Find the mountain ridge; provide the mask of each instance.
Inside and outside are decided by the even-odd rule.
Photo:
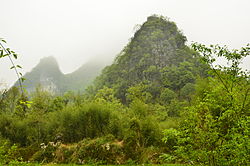
[[[84,91],[84,90],[94,79],[101,71],[101,69],[107,64],[105,63],[90,61],[87,62],[81,66],[76,70],[70,73],[65,74],[61,71],[57,61],[55,57],[51,56],[41,58],[38,64],[29,72],[27,72],[24,76],[25,80],[23,84],[25,88],[28,92],[32,92],[35,91],[36,87],[40,86],[43,89],[47,91],[51,92],[55,94],[62,94],[67,91]],[[16,82],[14,86],[18,86]]]

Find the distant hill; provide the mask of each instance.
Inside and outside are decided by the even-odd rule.
[[[50,57],[46,57],[40,60],[39,64],[32,69],[32,71],[25,74],[24,77],[26,79],[23,84],[24,84],[25,89],[29,92],[34,91],[38,85],[39,86],[48,91],[52,92],[56,94],[62,94],[67,91],[84,91],[85,88],[93,81],[95,77],[99,74],[106,64],[107,63],[95,61],[92,61],[88,62],[75,71],[69,74],[64,74],[60,71],[59,66],[55,58],[51,56]]]
[[[96,77],[100,74],[102,69],[107,65],[107,63],[98,61],[90,61],[88,62],[72,73],[68,74],[65,75],[65,83],[63,89],[64,92],[69,90],[74,91],[84,91],[87,86],[91,84]]]

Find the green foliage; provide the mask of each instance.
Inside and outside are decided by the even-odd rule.
[[[126,95],[127,101],[134,102],[132,101],[139,100],[145,103],[148,103],[152,101],[152,97],[151,93],[150,93],[147,91],[149,87],[148,85],[140,83],[141,84],[138,84],[134,86],[129,87],[128,91],[127,89],[127,93]]]
[[[63,142],[77,142],[85,138],[93,138],[103,136],[107,134],[113,134],[118,137],[121,136],[121,121],[119,111],[111,110],[109,103],[106,105],[93,102],[84,104],[81,106],[69,106],[60,111],[51,113],[48,118],[49,120],[47,126],[48,130],[53,135],[59,136]]]
[[[167,103],[168,104],[174,99],[177,97],[176,93],[168,88],[164,88],[166,89],[162,90],[160,97],[160,98],[163,103]]]
[[[115,140],[114,136],[110,135],[107,135],[107,136],[91,140],[87,139],[84,140],[79,143],[78,144],[74,153],[72,159],[74,163],[85,164],[97,163],[102,164],[121,164],[124,162],[124,158],[125,156],[123,152],[122,145],[123,147],[122,143],[117,140]]]
[[[0,145],[0,164],[2,164],[7,165],[5,164],[11,165],[15,165],[15,163],[18,163],[23,160],[22,159],[19,154],[17,145],[12,145],[6,140],[1,140]]]
[[[114,93],[115,95],[114,89],[108,88],[109,87],[105,87],[102,89],[98,90],[98,91],[94,97],[94,99],[93,99],[95,103],[97,103],[101,105],[106,105],[104,106],[111,107],[109,108],[117,111],[118,111],[123,109],[123,105],[120,102],[115,96]]]
[[[43,163],[53,162],[62,163],[93,164],[133,164],[180,163],[215,165],[249,165],[249,109],[250,104],[249,95],[249,75],[241,71],[238,64],[248,53],[250,48],[244,48],[230,52],[226,47],[212,46],[208,48],[201,45],[194,45],[194,51],[185,45],[186,38],[178,29],[176,24],[163,17],[153,15],[138,29],[129,43],[116,58],[113,64],[103,69],[102,73],[96,80],[93,85],[88,88],[85,93],[64,92],[69,89],[74,91],[77,87],[84,88],[94,75],[88,70],[97,69],[92,65],[81,68],[77,72],[64,76],[59,69],[57,63],[54,58],[44,58],[32,72],[27,74],[28,79],[24,83],[34,92],[21,95],[18,88],[13,88],[1,94],[0,99],[0,136],[10,141],[8,148],[0,145],[0,156],[6,161],[14,165],[26,163],[19,162],[19,156],[25,161],[31,161]],[[213,66],[215,54],[228,60],[228,66]],[[42,80],[41,86],[32,86],[38,80]],[[13,144],[14,151],[9,152]],[[68,79],[75,83],[69,84]],[[203,55],[200,55],[195,51],[199,51]],[[84,80],[85,76],[91,78]],[[199,61],[203,59],[204,63]]]
[[[164,138],[162,139],[164,143],[166,143],[168,148],[171,150],[174,150],[172,149],[176,147],[173,147],[177,145],[177,139],[179,135],[179,134],[178,130],[171,128],[164,130]]]
[[[19,69],[23,68],[19,65],[16,65],[13,60],[14,59],[12,58],[17,59],[18,55],[13,51],[9,48],[5,48],[3,44],[1,43],[7,43],[4,39],[0,38],[0,58],[8,57],[12,65],[12,66],[9,68],[14,70],[18,79],[18,82],[21,90],[23,94],[24,93],[23,91],[23,87],[22,82],[26,79],[21,76],[23,76],[21,72],[18,71],[18,67]]]
[[[21,95],[19,89],[15,87],[12,88],[2,94],[1,95],[0,105],[1,107],[1,113],[15,114],[17,105],[19,104],[18,102],[21,97]]]
[[[181,98],[185,99],[189,102],[191,102],[192,96],[194,95],[195,89],[195,84],[189,83],[188,83],[180,90],[180,94]]]
[[[186,102],[182,102],[175,99],[173,100],[171,100],[170,104],[167,106],[166,106],[168,114],[170,117],[179,117],[182,111],[185,110],[185,106],[187,106]]]
[[[149,103],[144,103],[144,99],[139,96],[131,90],[130,95],[132,100],[129,106],[122,105],[117,98],[115,98],[113,89],[109,88],[103,88],[92,98],[87,98],[69,93],[63,96],[55,96],[41,89],[37,89],[31,96],[31,105],[23,116],[8,112],[8,111],[1,113],[0,120],[0,134],[12,142],[20,144],[20,155],[25,161],[44,162],[52,162],[66,163],[71,162],[74,150],[70,145],[63,146],[66,144],[73,144],[84,139],[93,140],[103,137],[103,138],[110,134],[114,136],[114,140],[119,140],[122,146],[118,148],[113,157],[114,159],[116,154],[122,152],[122,157],[118,161],[125,163],[130,158],[134,158],[136,163],[149,162],[158,162],[157,158],[158,154],[156,149],[162,145],[161,140],[162,135],[158,121],[160,111],[164,112],[165,107]],[[49,142],[57,143],[62,142],[62,146],[55,147],[49,145]],[[89,162],[99,161],[104,162],[98,155],[97,158],[92,157]],[[138,149],[138,155],[131,155],[134,149]],[[41,149],[39,145],[42,143],[47,146],[46,149]],[[105,162],[112,163],[119,162],[106,159]],[[136,121],[140,127],[133,127]],[[7,108],[10,103],[5,103]],[[139,145],[133,143],[139,141]],[[145,92],[143,87],[141,93]],[[135,86],[130,89],[136,88]]]
[[[71,145],[69,145],[61,144],[56,150],[53,154],[54,154],[54,158],[53,162],[58,163],[72,163],[74,159],[74,157],[72,157],[76,155],[72,155],[76,152],[76,146],[75,144]]]
[[[23,116],[24,115],[27,108],[28,107],[30,106],[30,103],[25,95],[23,87],[23,82],[25,79],[22,73],[17,70],[23,68],[19,65],[16,65],[13,60],[14,59],[12,58],[17,59],[18,55],[13,51],[9,48],[5,48],[5,46],[1,43],[6,43],[6,41],[4,39],[0,38],[0,58],[8,57],[12,65],[12,66],[9,68],[14,70],[18,79],[19,89],[20,87],[21,93],[21,97],[17,103],[19,104],[16,107],[16,101],[12,101],[12,106],[10,110],[13,114],[14,110],[16,114],[19,114],[19,116]],[[6,104],[1,102],[4,100],[2,100],[5,96],[7,92],[5,90],[3,94],[1,94],[0,106],[3,106],[3,109],[5,109],[6,109],[5,105]],[[13,91],[19,92],[17,88],[12,88]],[[19,94],[13,96],[17,96],[17,98],[19,98]],[[13,109],[16,108],[16,110]],[[7,110],[4,110],[5,111]]]
[[[55,152],[57,148],[60,145],[58,144],[53,142],[49,142],[47,145],[43,143],[41,145],[41,150],[38,151],[32,156],[31,161],[33,161],[34,163],[34,161],[42,163],[48,163],[53,161],[54,160]]]
[[[133,38],[130,42],[118,56],[113,64],[105,68],[102,73],[96,80],[93,86],[89,87],[86,95],[76,94],[69,92],[62,96],[55,96],[60,92],[66,90],[68,85],[66,80],[69,79],[76,82],[75,86],[84,86],[83,82],[78,82],[78,78],[75,74],[71,74],[64,77],[58,68],[56,61],[52,58],[43,59],[35,69],[26,75],[27,79],[24,83],[28,86],[28,91],[33,88],[33,93],[30,94],[31,103],[26,103],[27,107],[24,112],[19,111],[19,115],[15,113],[20,107],[20,96],[14,91],[10,91],[13,95],[3,99],[0,103],[4,109],[2,119],[0,123],[0,134],[3,135],[13,143],[19,143],[22,147],[24,152],[22,154],[26,160],[32,159],[33,161],[46,162],[70,162],[70,156],[74,156],[69,148],[61,146],[55,148],[51,147],[46,149],[37,149],[41,143],[47,144],[50,142],[61,142],[64,144],[73,144],[83,140],[84,143],[79,143],[83,151],[88,153],[81,154],[86,161],[90,162],[113,163],[125,163],[132,159],[134,163],[158,163],[159,154],[163,151],[161,139],[163,135],[161,131],[162,128],[176,126],[174,117],[168,122],[168,116],[179,116],[183,104],[180,101],[179,90],[189,82],[194,82],[194,78],[201,73],[193,71],[203,71],[198,68],[199,64],[194,56],[195,53],[185,45],[186,38],[182,34],[174,23],[162,17],[156,16],[150,16],[148,19],[135,34]],[[181,70],[186,71],[185,76],[178,87],[173,84],[170,86],[165,82],[174,81],[171,77],[167,75],[167,67],[173,66],[178,67],[177,78],[182,78]],[[110,146],[116,139],[123,143],[107,153],[102,147],[102,141],[110,134],[115,137],[109,140]],[[43,80],[42,86],[36,88],[32,85],[38,80]],[[93,148],[98,151],[91,151],[87,148]],[[24,149],[32,151],[27,154]]]
[[[249,141],[250,136],[249,129],[249,113],[250,107],[249,92],[250,86],[248,73],[242,71],[239,65],[244,57],[250,54],[250,48],[248,47],[237,50],[230,51],[226,47],[212,46],[208,48],[203,45],[194,44],[193,47],[202,53],[205,63],[209,64],[211,68],[213,76],[203,81],[201,79],[197,86],[197,91],[193,105],[189,106],[184,114],[185,120],[181,122],[180,126],[178,130],[165,130],[165,138],[163,139],[168,145],[171,144],[173,157],[184,162],[198,163],[202,163],[206,165],[247,165],[250,163],[249,158],[250,158],[249,153],[250,146]],[[223,57],[228,61],[227,66],[218,66],[214,67],[215,56]]]
[[[194,68],[194,64],[189,62],[183,62],[178,65],[180,66],[174,66],[176,65],[166,67],[162,69],[162,79],[164,86],[175,90],[178,90],[185,86],[186,83],[192,83],[195,81],[196,73],[197,68]]]
[[[134,90],[138,97],[140,95],[139,91],[144,90],[151,99],[146,99],[152,101],[157,101],[160,97],[159,95],[163,89],[168,88],[177,92],[188,83],[194,83],[197,76],[205,77],[208,66],[200,63],[199,60],[200,56],[196,52],[185,46],[186,37],[178,30],[176,24],[163,17],[154,15],[147,18],[149,19],[138,29],[129,43],[116,58],[114,63],[103,70],[101,75],[94,81],[94,89],[96,90],[91,92],[95,93],[99,89],[106,87],[114,89],[116,97],[121,100],[122,103],[127,104],[131,101],[131,96],[126,96],[129,94]],[[142,87],[146,85],[148,87]]]

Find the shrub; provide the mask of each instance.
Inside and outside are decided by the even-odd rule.
[[[15,161],[17,162],[22,160],[22,159],[18,151],[18,147],[14,144],[15,145],[11,145],[9,141],[5,140],[2,140],[2,142],[0,142],[0,163],[5,164],[9,164],[11,162],[15,162]]]
[[[83,141],[79,142],[76,148],[76,150],[72,156],[72,160],[74,163],[85,164],[93,163],[108,164],[120,164],[124,163],[124,157],[125,157],[122,149],[123,145],[122,143],[117,140],[115,140],[114,136],[110,135],[107,135],[107,136],[94,139],[90,140],[91,139],[84,139]]]
[[[53,162],[60,163],[70,163],[71,157],[76,150],[76,146],[75,144],[71,145],[68,145],[62,144],[56,149],[55,154],[55,158]]]
[[[60,145],[58,144],[53,142],[49,142],[47,145],[43,143],[41,145],[41,149],[34,154],[31,159],[32,162],[47,163],[52,162],[54,160],[55,156],[55,152],[57,148]]]

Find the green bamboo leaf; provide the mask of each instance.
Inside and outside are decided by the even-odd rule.
[[[9,69],[11,69],[15,68],[15,66],[13,66]]]
[[[23,68],[19,65],[15,66],[18,68],[22,68],[21,69]]]
[[[2,58],[4,54],[3,50],[0,50],[0,58]]]
[[[13,54],[14,58],[17,59],[17,54]]]
[[[8,48],[6,49],[8,54],[11,54],[10,48]]]

